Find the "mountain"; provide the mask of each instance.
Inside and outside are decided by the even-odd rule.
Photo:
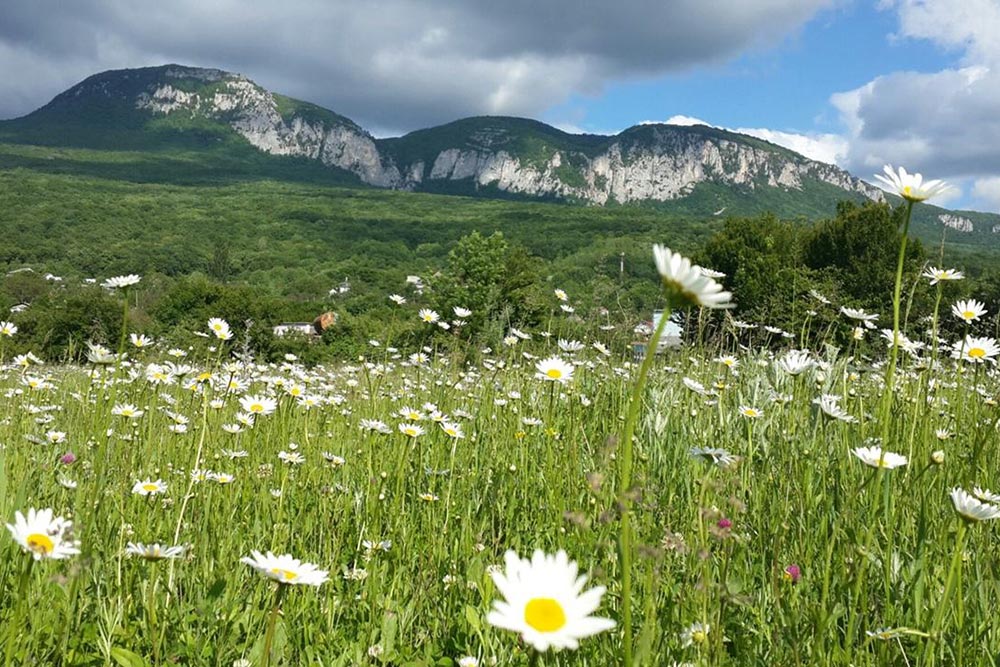
[[[786,217],[829,217],[840,199],[885,199],[882,191],[845,171],[759,139],[706,126],[638,125],[612,136],[567,133],[534,120],[505,117],[474,117],[388,139],[378,139],[348,118],[318,106],[270,92],[244,76],[215,69],[168,65],[159,67],[104,72],[90,77],[54,98],[49,104],[22,118],[0,122],[0,142],[167,154],[179,151],[201,151],[218,157],[223,172],[226,157],[260,163],[261,169],[294,166],[300,177],[392,189],[478,196],[549,200],[598,206],[640,204],[697,216],[770,212]],[[992,239],[1000,229],[1000,216],[922,207],[920,223],[927,232],[946,226],[965,239]]]

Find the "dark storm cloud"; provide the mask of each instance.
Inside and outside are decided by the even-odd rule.
[[[581,0],[438,0],[434,1],[392,0],[248,2],[244,0],[108,1],[86,0],[2,0],[0,16],[0,118],[26,113],[86,76],[101,70],[173,62],[239,71],[270,89],[321,104],[351,117],[369,127],[405,130],[479,113],[536,115],[574,93],[597,94],[608,81],[657,74],[725,60],[747,49],[772,45],[835,0],[638,0],[614,2]]]

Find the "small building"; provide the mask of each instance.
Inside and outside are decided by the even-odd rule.
[[[633,342],[633,359],[638,362],[646,356],[649,339],[659,325],[663,315],[663,310],[655,310],[652,320],[641,323],[635,330],[643,336],[643,340],[637,340]],[[682,327],[673,319],[669,319],[665,325],[657,347],[656,354],[662,354],[666,349],[680,347],[682,343]]]
[[[313,336],[317,334],[313,322],[292,322],[290,323],[281,323],[273,327],[273,335],[278,336],[298,335],[307,336]]]

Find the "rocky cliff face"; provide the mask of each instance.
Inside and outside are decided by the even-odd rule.
[[[189,68],[166,69],[163,83],[137,97],[135,107],[157,114],[169,115],[182,113],[225,121],[252,145],[268,154],[306,157],[356,173],[364,182],[381,187],[399,187],[403,180],[395,166],[383,164],[373,137],[352,123],[339,121],[332,116],[326,119],[307,119],[294,113],[282,114],[275,96],[243,76],[219,71]],[[187,82],[193,79],[209,84],[190,92],[170,83],[171,79]]]
[[[585,151],[551,142],[527,156],[518,150],[517,132],[485,118],[473,133],[441,143],[420,159],[405,159],[353,123],[334,114],[299,113],[295,107],[282,106],[279,98],[243,76],[210,69],[167,67],[159,79],[136,97],[135,108],[159,115],[186,114],[223,121],[255,147],[270,154],[305,157],[355,173],[364,182],[374,186],[401,189],[418,189],[438,183],[465,182],[526,196],[563,198],[597,205],[678,199],[690,194],[698,184],[708,182],[753,191],[762,188],[801,190],[809,181],[823,183],[882,202],[882,191],[831,165],[811,161],[789,151],[738,135],[664,125],[642,126],[590,143]],[[549,127],[552,135],[562,134]]]
[[[481,186],[492,185],[503,191],[534,196],[556,196],[602,205],[610,202],[665,201],[686,196],[698,183],[711,182],[753,190],[762,187],[799,190],[808,179],[821,182],[880,201],[884,199],[882,191],[831,165],[811,161],[787,152],[778,152],[731,140],[701,136],[685,128],[658,126],[651,129],[652,139],[636,143],[621,135],[609,138],[607,147],[593,155],[555,149],[545,161],[526,161],[507,151],[482,148],[450,148],[440,152],[428,170],[423,163],[411,165],[406,171],[405,187],[415,187],[425,180],[471,180]]]
[[[975,228],[973,222],[967,218],[953,214],[942,214],[938,216],[938,221],[945,226],[960,232],[967,233],[973,232]]]

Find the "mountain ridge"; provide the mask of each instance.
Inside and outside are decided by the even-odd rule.
[[[316,163],[328,168],[333,181],[393,189],[492,197],[510,197],[603,206],[642,204],[706,216],[771,211],[782,217],[817,217],[830,214],[839,199],[886,201],[886,195],[878,188],[833,165],[815,161],[771,142],[710,126],[636,125],[614,135],[572,134],[533,119],[502,116],[475,116],[389,138],[376,138],[355,121],[324,107],[269,91],[243,75],[219,69],[173,65],[99,72],[55,96],[50,102],[22,118],[0,121],[0,142],[120,150],[165,151],[177,148],[222,151],[255,150],[265,155]],[[953,212],[930,207],[921,214],[925,224],[946,227],[961,236],[998,235],[1000,217],[978,212]]]

